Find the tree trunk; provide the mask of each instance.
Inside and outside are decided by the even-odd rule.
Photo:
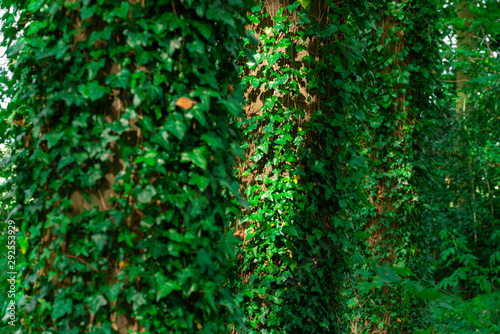
[[[253,205],[252,210],[246,213],[235,232],[244,243],[240,256],[240,274],[244,280],[238,292],[245,297],[242,304],[247,318],[246,329],[256,334],[263,331],[278,332],[334,332],[338,326],[335,312],[340,312],[339,299],[339,277],[344,267],[343,260],[338,251],[341,246],[332,242],[331,235],[338,233],[330,225],[330,220],[338,208],[337,200],[333,195],[339,167],[335,158],[339,148],[333,129],[328,124],[334,117],[334,109],[326,106],[320,116],[321,104],[339,93],[333,86],[323,90],[312,84],[313,79],[322,85],[335,76],[331,68],[323,69],[318,64],[328,56],[323,49],[335,40],[334,36],[323,38],[305,33],[307,28],[316,27],[321,30],[330,22],[338,26],[346,19],[340,15],[337,23],[329,15],[337,15],[326,1],[300,2],[309,9],[305,11],[298,1],[257,1],[254,14],[250,14],[254,23],[250,28],[260,40],[256,53],[257,64],[249,63],[242,73],[242,78],[249,83],[246,95],[248,103],[245,109],[246,119],[241,122],[247,139],[246,160],[239,163],[238,170],[242,180],[240,191]],[[322,133],[314,127],[322,124],[329,130]],[[324,162],[322,170],[318,172],[317,163]],[[266,287],[259,291],[255,290],[255,286]],[[326,188],[331,193],[325,199]]]
[[[430,29],[420,13],[428,4],[403,1],[383,1],[373,5],[372,16],[376,23],[377,31],[369,36],[367,57],[371,63],[373,75],[366,75],[370,102],[366,124],[370,132],[364,144],[371,161],[372,171],[367,175],[366,190],[372,206],[364,231],[368,237],[365,242],[371,275],[360,267],[357,278],[361,288],[357,292],[351,329],[351,333],[365,333],[366,328],[372,334],[405,333],[410,332],[417,317],[417,302],[405,291],[394,271],[395,266],[413,271],[421,270],[417,261],[426,251],[419,248],[424,238],[420,221],[421,206],[418,200],[419,165],[418,160],[420,130],[418,124],[422,105],[428,104],[431,89],[424,86],[428,84],[431,71],[427,68],[435,66],[420,58],[432,49],[426,41]],[[366,292],[366,286],[372,287]],[[420,279],[415,272],[414,277]]]
[[[477,50],[477,41],[476,37],[477,27],[472,31],[470,31],[470,27],[473,21],[477,18],[477,14],[470,11],[471,1],[459,1],[456,6],[457,10],[457,18],[461,21],[463,21],[463,28],[461,27],[456,31],[457,41],[457,49],[465,52],[468,50]],[[466,63],[462,66],[460,66],[461,70],[457,71],[456,78],[457,81],[456,86],[458,96],[457,97],[457,113],[460,118],[465,117],[466,110],[471,107],[467,105],[467,95],[463,90],[467,83],[471,78],[468,74],[464,72],[464,67],[467,68]],[[461,54],[458,59],[459,62],[463,62],[465,63],[471,61]]]
[[[16,169],[16,208],[23,216],[23,233],[29,234],[29,248],[22,266],[22,297],[20,307],[26,320],[21,332],[50,331],[61,333],[103,332],[107,333],[152,332],[218,333],[241,318],[228,285],[234,276],[231,245],[224,235],[238,207],[232,203],[231,192],[237,195],[237,183],[231,172],[232,160],[231,145],[240,140],[240,133],[229,117],[241,117],[243,97],[234,63],[244,32],[243,21],[234,18],[234,12],[245,8],[242,2],[180,1],[73,1],[45,4],[41,2],[19,3],[20,14],[32,15],[30,29],[19,31],[26,36],[10,54],[15,56],[14,82],[9,82],[8,91],[13,99],[8,108],[17,112],[10,131],[19,150],[13,162]]]

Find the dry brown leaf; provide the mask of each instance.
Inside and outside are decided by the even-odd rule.
[[[186,110],[191,109],[197,102],[190,99],[186,97],[180,97],[175,104],[177,106],[182,108]]]

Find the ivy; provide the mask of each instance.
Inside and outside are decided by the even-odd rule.
[[[12,177],[2,189],[7,189],[12,212],[10,216],[19,226],[18,240],[24,245],[19,267],[18,316],[24,319],[18,330],[22,332],[47,331],[54,333],[76,333],[84,330],[95,333],[140,332],[220,332],[229,322],[238,324],[240,316],[228,284],[232,279],[232,241],[223,235],[237,210],[230,197],[223,192],[235,190],[235,179],[231,174],[232,146],[240,137],[235,124],[229,124],[227,114],[241,116],[242,90],[237,88],[239,81],[232,62],[241,48],[240,36],[246,36],[243,18],[234,15],[235,11],[248,6],[241,1],[220,2],[164,1],[150,3],[131,1],[58,1],[54,3],[33,0],[24,2],[2,2],[3,8],[18,13],[18,19],[8,13],[3,16],[5,38],[1,44],[9,50],[11,76],[1,78],[11,102],[1,116],[11,115],[9,130],[3,140],[11,143]]]
[[[0,168],[1,217],[11,226],[2,231],[1,248],[15,235],[19,253],[16,302],[18,332],[93,333],[152,332],[199,333],[425,333],[456,328],[492,331],[498,312],[481,310],[493,307],[498,281],[498,213],[498,69],[498,11],[495,2],[377,1],[288,0],[252,1],[163,0],[155,2],[106,0],[3,1],[2,43],[10,60],[0,79],[7,107],[0,110]],[[450,292],[469,298],[485,293],[449,313],[450,301],[457,302]],[[2,257],[0,268],[9,266]]]

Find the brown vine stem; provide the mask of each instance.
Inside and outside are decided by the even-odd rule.
[[[171,1],[171,2],[173,10],[175,15],[178,16],[178,15],[174,2],[174,0]]]
[[[481,27],[481,28],[483,36],[483,40],[485,43],[489,51],[492,58],[495,58],[494,55],[493,51],[491,49],[489,44],[486,40],[485,32],[482,24]]]
[[[70,258],[75,259],[81,262],[86,265],[90,268],[94,270],[94,271],[98,273],[99,272],[96,268],[91,265],[86,261],[83,259],[73,255],[65,255],[66,258]]]
[[[98,191],[98,192],[101,202],[102,205],[104,210],[107,210],[107,207],[105,203],[104,199],[100,190],[99,188]]]

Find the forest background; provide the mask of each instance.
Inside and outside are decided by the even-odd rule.
[[[1,66],[2,108],[0,112],[2,237],[0,241],[2,332],[11,333],[499,333],[500,233],[500,108],[500,6],[498,1],[362,1],[322,1],[112,0],[2,0],[2,33],[8,64]],[[11,260],[15,262],[16,282],[14,299],[8,296]],[[15,321],[7,307],[15,299]],[[15,235],[15,255],[9,252]]]

